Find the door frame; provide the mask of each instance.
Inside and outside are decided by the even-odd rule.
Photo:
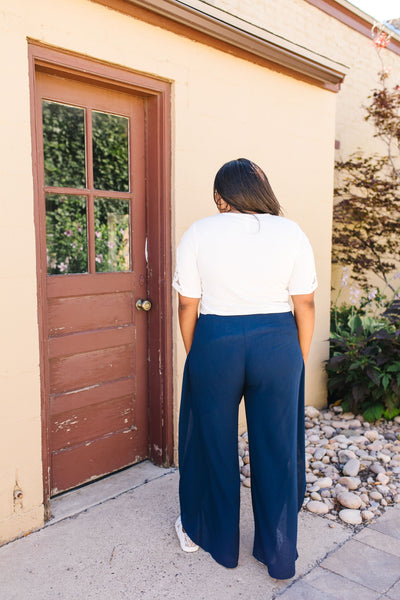
[[[154,307],[148,315],[148,383],[149,457],[157,465],[168,467],[173,461],[172,325],[171,248],[171,82],[69,51],[28,39],[28,47],[34,200],[34,219],[35,227],[41,393],[42,453],[45,517],[50,519],[50,462],[48,398],[49,388],[49,377],[47,361],[47,321],[45,224],[41,218],[38,164],[39,147],[36,104],[37,96],[35,81],[36,72],[40,71],[141,96],[145,99],[146,223],[148,261],[151,267],[148,271],[148,291]]]

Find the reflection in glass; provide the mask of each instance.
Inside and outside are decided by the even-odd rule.
[[[51,275],[57,274],[78,273],[88,272],[87,241],[86,197],[58,194],[46,194],[46,228],[47,250],[47,272]]]
[[[45,100],[42,102],[43,116],[43,136],[44,158],[45,186],[50,186],[82,188],[86,188],[85,145],[85,116],[84,109]]]
[[[128,118],[110,114],[93,111],[92,116],[93,158],[93,166],[94,188],[100,190],[109,190],[126,192],[129,191],[129,167],[128,134],[129,122]]]
[[[129,222],[129,200],[119,200],[103,198],[95,198],[94,208],[95,224],[95,250],[96,272],[127,271],[130,269],[130,245]]]

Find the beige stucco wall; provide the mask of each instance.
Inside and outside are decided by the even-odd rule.
[[[352,153],[360,149],[366,154],[385,153],[386,148],[383,142],[373,137],[374,131],[372,125],[364,120],[365,112],[363,108],[368,102],[367,98],[373,88],[379,87],[378,72],[382,67],[379,56],[372,43],[372,39],[344,24],[303,0],[286,0],[282,2],[267,0],[207,0],[206,4],[210,3],[215,7],[220,8],[296,43],[307,47],[319,54],[330,57],[350,67],[337,98],[335,138],[341,144],[335,155],[335,160],[344,160]],[[379,52],[385,66],[392,70],[387,85],[398,83],[400,71],[400,55],[384,48]],[[335,301],[340,284],[342,269],[341,265],[333,265],[332,272],[332,300]],[[344,0],[340,0],[339,3],[367,19],[372,27],[375,21]],[[370,283],[384,288],[384,283],[371,275]],[[341,295],[341,301],[347,299],[349,293],[344,289]],[[188,0],[192,4],[197,6],[200,0]],[[400,16],[393,13],[393,18]]]
[[[371,39],[333,18],[326,13],[310,4],[305,0],[286,0],[282,2],[270,0],[209,0],[205,3],[200,0],[200,4],[209,4],[227,11],[300,45],[306,47],[323,56],[327,56],[350,67],[337,98],[336,123],[336,139],[340,141],[341,150],[337,152],[337,158],[347,156],[359,147],[366,152],[379,152],[381,142],[373,139],[371,125],[363,120],[364,113],[362,109],[370,90],[378,84],[377,72],[381,68],[379,59]],[[400,71],[400,56],[387,49],[381,52],[386,66],[392,69],[392,81],[397,77]],[[341,0],[339,3],[362,15],[373,25],[374,20],[355,8],[351,3]],[[197,5],[199,0],[189,0],[189,4]]]
[[[168,79],[172,82],[173,248],[192,221],[215,212],[211,192],[213,176],[222,163],[234,157],[247,156],[264,167],[288,217],[297,220],[309,236],[315,251],[319,280],[316,331],[307,371],[307,402],[320,406],[325,402],[325,384],[321,361],[326,358],[329,321],[331,217],[334,144],[335,94],[240,59],[105,8],[87,0],[19,0],[3,0],[0,18],[0,45],[3,57],[13,57],[1,63],[3,88],[1,117],[0,168],[3,196],[0,224],[2,294],[0,316],[3,343],[0,352],[1,385],[0,454],[1,458],[0,501],[0,543],[43,525],[39,365],[34,228],[27,47],[27,37]],[[185,357],[175,317],[174,418],[176,440],[180,384]],[[22,503],[13,504],[13,493],[16,483],[23,493]]]

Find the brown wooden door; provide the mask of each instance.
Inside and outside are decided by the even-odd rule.
[[[41,243],[46,246],[47,263],[46,267],[47,329],[46,389],[48,406],[51,494],[55,494],[142,460],[148,456],[147,377],[147,314],[134,308],[137,298],[147,298],[146,254],[144,100],[138,96],[39,72],[37,76],[37,110],[41,116],[38,134],[43,142],[39,158],[41,205]]]

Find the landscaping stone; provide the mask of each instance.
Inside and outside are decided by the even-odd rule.
[[[361,506],[362,502],[361,498],[357,495],[351,492],[343,492],[337,495],[337,499],[340,503],[343,506],[350,509],[357,509]]]
[[[307,504],[306,507],[308,511],[318,514],[325,514],[329,512],[329,508],[328,505],[323,502],[319,501],[310,500]]]
[[[358,473],[360,469],[360,461],[356,458],[352,458],[344,465],[343,470],[343,475],[353,477],[354,477],[359,474]]]
[[[343,521],[348,524],[354,525],[358,525],[361,524],[362,520],[361,514],[359,510],[345,509],[344,509],[339,512],[339,518]]]
[[[309,406],[305,408],[306,476],[306,491],[303,509],[334,522],[338,518],[349,526],[358,527],[362,522],[366,524],[378,517],[391,505],[400,503],[400,418],[388,422],[383,420],[372,423],[365,422],[361,416],[343,412],[340,406],[319,410]],[[245,487],[251,487],[250,462],[247,433],[239,437],[240,479]]]

